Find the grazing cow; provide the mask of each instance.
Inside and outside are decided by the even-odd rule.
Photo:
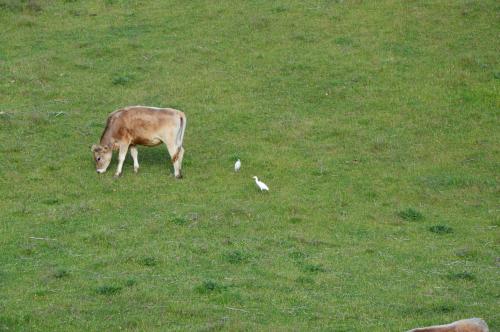
[[[101,137],[100,144],[92,146],[93,157],[96,163],[96,167],[97,173],[104,173],[111,162],[112,154],[113,150],[119,150],[118,165],[115,175],[116,178],[122,174],[122,168],[129,146],[134,165],[134,172],[137,172],[139,167],[137,150],[136,145],[155,146],[164,143],[167,147],[169,153],[174,167],[174,174],[176,178],[182,178],[181,169],[184,152],[182,144],[186,125],[186,117],[184,113],[178,110],[167,108],[160,108],[141,106],[131,106],[112,112],[108,117],[106,126]]]
[[[489,330],[487,325],[485,321],[479,318],[473,318],[467,319],[457,321],[449,324],[426,327],[413,329],[407,332],[488,332]]]

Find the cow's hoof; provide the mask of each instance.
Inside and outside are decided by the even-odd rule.
[[[183,175],[181,174],[177,175],[174,177],[177,179],[182,179],[183,177]]]
[[[137,174],[139,170],[139,168],[134,168],[134,173]]]
[[[122,173],[115,173],[113,177],[115,179],[119,179],[117,178],[121,177]]]

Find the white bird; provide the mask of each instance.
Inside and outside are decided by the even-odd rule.
[[[241,167],[241,163],[240,159],[238,159],[235,164],[234,167],[234,171],[237,172],[239,171]]]
[[[252,177],[254,178],[257,185],[260,189],[262,191],[269,191],[269,190],[268,186],[264,183],[258,180],[259,179],[255,176]]]

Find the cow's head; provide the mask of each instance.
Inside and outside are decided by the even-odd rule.
[[[96,163],[96,169],[97,173],[104,173],[108,167],[111,161],[112,157],[112,147],[107,145],[105,146],[94,144],[91,149],[95,163]]]

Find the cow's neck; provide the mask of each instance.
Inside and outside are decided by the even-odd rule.
[[[112,137],[110,130],[109,131],[107,127],[101,138],[100,143],[101,146],[109,146],[113,147],[115,142],[114,143],[114,139]]]

